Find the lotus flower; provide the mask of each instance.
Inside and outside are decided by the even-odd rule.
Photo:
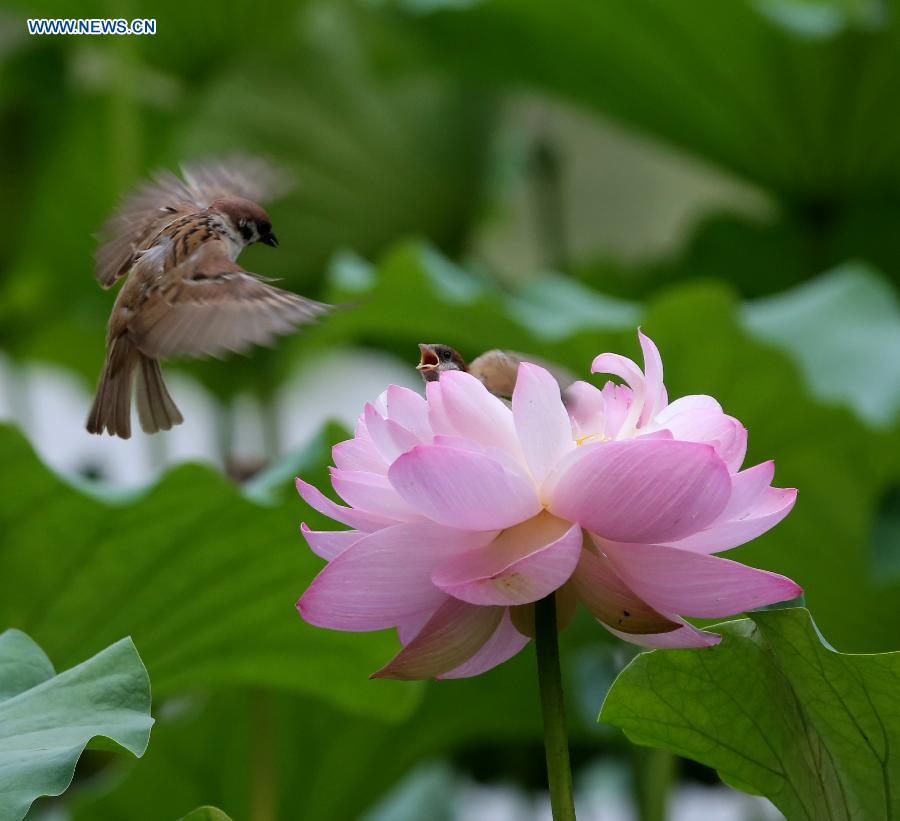
[[[771,487],[775,465],[770,461],[742,470],[747,431],[710,396],[692,395],[668,403],[660,357],[654,342],[639,332],[645,370],[623,356],[607,353],[594,359],[591,372],[619,376],[626,384],[576,382],[561,396],[557,382],[543,367],[522,363],[510,407],[469,374],[450,370],[426,387],[426,396],[392,385],[375,402],[366,405],[353,437],[333,448],[332,485],[347,506],[337,504],[298,477],[297,490],[311,507],[352,529],[337,531],[302,530],[311,549],[328,562],[297,604],[305,621],[344,632],[396,628],[403,649],[374,676],[404,679],[469,677],[484,672],[517,654],[533,635],[534,602],[555,592],[561,627],[566,624],[579,600],[608,631],[628,641],[650,648],[697,648],[715,645],[721,637],[692,626],[681,617],[719,618],[800,595],[802,589],[789,578],[712,555],[752,540],[778,523],[793,507],[797,490]]]

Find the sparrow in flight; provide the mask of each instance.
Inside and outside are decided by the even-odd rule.
[[[276,334],[285,334],[327,312],[330,307],[270,285],[271,280],[245,270],[235,260],[248,244],[261,243],[274,247],[278,244],[266,211],[256,202],[279,193],[279,174],[262,160],[247,157],[183,167],[183,180],[164,171],[135,191],[101,229],[95,276],[105,289],[127,277],[115,301],[108,325],[106,358],[86,428],[91,433],[107,432],[128,439],[131,433],[130,408],[134,385],[139,422],[146,433],[169,429],[184,420],[163,383],[159,360],[176,356],[221,356],[230,351],[243,352],[252,345],[271,345]]]
[[[469,373],[477,378],[496,396],[507,399],[511,398],[516,382],[519,365],[525,360],[546,368],[556,379],[563,390],[576,381],[574,376],[564,368],[527,355],[495,349],[485,352],[468,364],[454,348],[444,344],[419,343],[420,361],[417,367],[425,382],[437,381],[443,371],[458,370]]]

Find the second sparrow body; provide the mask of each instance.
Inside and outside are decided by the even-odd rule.
[[[575,381],[575,377],[562,367],[544,362],[539,359],[523,354],[497,349],[490,350],[478,356],[469,363],[451,346],[440,343],[419,343],[420,361],[417,367],[425,382],[437,381],[443,371],[456,370],[469,373],[479,379],[491,393],[499,397],[508,399],[512,396],[520,364],[525,360],[546,368],[554,376],[562,391]]]

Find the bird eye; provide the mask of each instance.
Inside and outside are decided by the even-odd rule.
[[[452,358],[452,353],[448,350],[443,350],[441,353],[441,360],[449,362]]]

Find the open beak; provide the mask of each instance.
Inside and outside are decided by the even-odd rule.
[[[421,372],[433,371],[438,366],[439,362],[438,357],[428,345],[421,343],[418,345],[420,352],[420,361],[416,368]]]
[[[260,238],[259,242],[263,243],[272,247],[278,247],[278,241],[276,237],[273,233],[270,233],[265,236]]]

